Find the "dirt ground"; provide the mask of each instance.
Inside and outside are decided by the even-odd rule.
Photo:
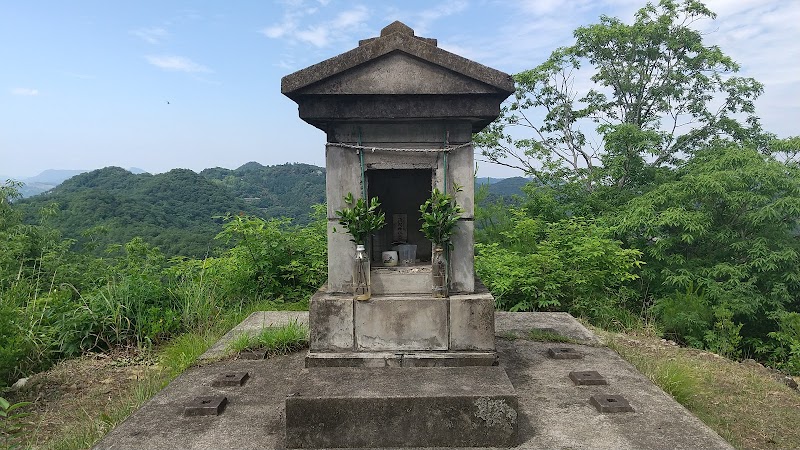
[[[26,434],[29,439],[28,444],[34,448],[44,446],[55,437],[63,436],[63,431],[73,427],[77,424],[95,422],[100,414],[110,406],[124,398],[129,397],[141,380],[158,371],[159,367],[148,354],[131,352],[118,352],[114,354],[93,354],[61,362],[49,370],[30,377],[22,389],[4,394],[7,399],[12,402],[28,401],[34,404],[24,409],[31,414],[25,420],[28,424]]]

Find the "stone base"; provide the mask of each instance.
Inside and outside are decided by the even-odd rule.
[[[518,403],[516,393],[504,369],[497,367],[460,367],[456,368],[422,368],[399,370],[388,368],[321,368],[310,370],[299,390],[286,398],[286,448],[371,448],[394,447],[510,447],[518,444]]]
[[[373,295],[369,301],[353,301],[352,296],[330,294],[320,290],[312,297],[309,305],[310,347],[312,352],[378,352],[401,353],[430,352],[494,352],[494,299],[487,291],[467,294],[455,293],[446,299],[436,299],[426,295],[413,294],[399,295]]]
[[[496,352],[429,352],[407,353],[383,352],[341,352],[337,353],[309,351],[306,357],[305,365],[309,368],[324,367],[367,367],[371,368],[388,367],[451,367],[490,366],[497,365],[497,357]]]

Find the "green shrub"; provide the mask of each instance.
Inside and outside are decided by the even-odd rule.
[[[696,348],[704,348],[706,332],[712,327],[714,315],[713,310],[705,297],[690,289],[685,293],[674,293],[656,300],[652,308],[655,317],[663,328],[665,336],[678,342],[684,343]]]
[[[794,312],[782,314],[779,320],[779,330],[768,334],[779,343],[778,354],[772,355],[772,362],[792,374],[796,375],[800,375],[800,313]]]
[[[513,210],[515,224],[505,233],[503,243],[477,244],[476,269],[482,280],[493,293],[499,309],[512,311],[555,310],[566,311],[604,322],[629,322],[632,314],[623,312],[632,293],[628,283],[638,278],[634,272],[640,265],[638,250],[621,248],[620,243],[610,238],[610,230],[589,219],[575,218],[552,222],[526,217],[524,210]]]

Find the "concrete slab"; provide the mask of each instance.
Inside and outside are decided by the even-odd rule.
[[[521,312],[515,313],[496,311],[495,316],[495,329],[498,336],[511,335],[525,339],[532,328],[555,333],[589,345],[601,343],[600,339],[569,314],[564,312]]]
[[[546,327],[581,338],[591,345],[561,344],[557,346],[574,348],[584,354],[584,359],[555,360],[546,355],[553,343],[498,339],[497,344],[500,367],[504,368],[518,395],[520,444],[514,448],[527,450],[552,449],[672,449],[679,448],[732,450],[730,445],[611,350],[598,345],[599,340],[569,315],[556,313],[497,313],[496,329],[498,334],[535,327]],[[216,361],[189,369],[107,435],[95,448],[99,449],[278,449],[285,448],[284,427],[284,404],[286,397],[298,391],[308,373],[304,366],[305,351],[258,361]],[[203,395],[222,395],[228,398],[228,405],[219,416],[183,417],[183,407],[189,401]],[[589,399],[597,395],[622,395],[635,411],[611,414],[599,412]],[[604,386],[576,386],[568,376],[569,372],[593,370],[603,374],[610,384]],[[211,385],[220,374],[228,372],[249,372],[250,378],[242,387],[215,387]],[[278,313],[290,320],[293,313]]]
[[[286,399],[286,447],[291,448],[365,448],[433,446],[438,447],[475,447],[489,445],[508,447],[517,443],[517,397],[505,371],[499,367],[459,367],[455,368],[411,368],[403,369],[381,368],[322,368],[310,370],[304,378],[304,383]]]
[[[240,335],[245,334],[257,334],[264,328],[284,326],[294,321],[308,326],[308,321],[309,313],[305,311],[289,312],[291,311],[259,311],[253,313],[237,326],[232,329],[198,358],[199,362],[206,362],[225,357],[228,352],[228,347],[233,340]]]

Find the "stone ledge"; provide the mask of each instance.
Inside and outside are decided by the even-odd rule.
[[[518,422],[518,405],[516,393],[504,369],[497,367],[469,367],[465,368],[422,368],[402,370],[387,369],[321,368],[309,370],[299,390],[286,398],[286,448],[343,448],[418,447],[509,447],[517,444]]]
[[[497,365],[497,357],[496,352],[319,352],[309,351],[305,360],[306,368],[333,367],[354,367],[369,368],[392,367],[455,367],[492,366]]]

